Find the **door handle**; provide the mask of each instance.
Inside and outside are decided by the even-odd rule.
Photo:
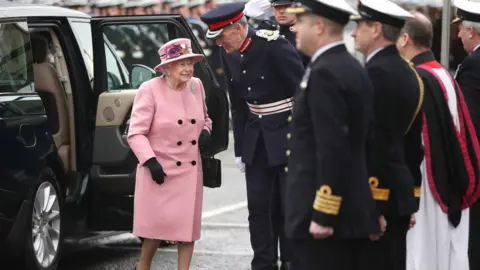
[[[31,148],[36,146],[37,140],[35,130],[33,126],[29,124],[21,124],[19,128],[18,135],[18,137],[24,146],[28,148]]]

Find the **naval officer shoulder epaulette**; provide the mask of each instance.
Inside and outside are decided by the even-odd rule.
[[[266,39],[268,41],[277,40],[280,35],[279,31],[277,30],[270,30],[262,29],[256,31],[256,36]]]

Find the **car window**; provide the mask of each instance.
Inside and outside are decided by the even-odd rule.
[[[114,45],[109,42],[107,37],[104,44],[105,48],[105,55],[107,64],[108,84],[108,90],[112,90],[121,89],[127,87],[128,89],[128,74],[120,59],[116,55],[121,55],[121,52],[116,51]],[[89,22],[84,22],[72,21],[71,23],[73,30],[76,34],[83,57],[87,67],[92,75],[93,73],[93,48],[91,26]]]
[[[120,65],[111,48],[106,42],[104,45],[105,49],[105,53],[107,69],[108,81],[108,90],[116,90],[124,88],[123,86],[127,84],[127,82],[122,74]]]
[[[133,24],[109,25],[104,28],[104,33],[115,52],[116,56],[120,59],[130,73],[136,65],[142,65],[153,69],[160,61],[158,54],[158,49],[164,44],[169,41],[171,37],[179,36],[177,26],[171,23],[156,23],[154,24]],[[108,90],[118,90],[114,82],[112,88],[112,82],[117,77],[121,79],[118,66],[114,60],[111,51],[105,48],[105,53],[108,76]],[[124,89],[135,88],[124,84],[116,84]]]
[[[169,41],[169,35],[166,22],[165,24],[148,24],[114,25],[107,26],[104,28],[104,32],[110,42],[113,46],[117,54],[122,60],[128,70],[131,70],[134,64],[141,64],[152,68],[159,63],[159,58],[157,52],[162,45]]]
[[[143,23],[112,25],[104,26],[104,33],[114,48],[116,54],[121,60],[130,73],[135,66],[142,65],[152,69],[161,62],[158,53],[159,48],[170,40],[177,38],[184,37],[188,38],[188,35],[177,25],[171,22],[164,22],[151,24]],[[208,74],[206,61],[195,65],[194,76],[203,80],[206,89],[210,88],[211,81]],[[116,76],[113,76],[117,68],[106,51],[107,71],[112,72],[109,76],[109,90],[117,90],[114,88],[110,88],[111,84],[110,78]],[[135,88],[140,84],[132,78],[134,86],[129,88]],[[194,53],[204,53],[193,47]],[[157,76],[162,74],[156,73]]]
[[[0,93],[6,93],[10,92],[25,93],[34,92],[33,63],[32,50],[29,36],[28,27],[26,22],[9,22],[9,23],[0,23]]]
[[[76,38],[79,44],[85,64],[91,78],[93,78],[93,50],[92,39],[91,26],[89,22],[82,22],[72,21],[71,24],[73,30],[77,38]]]

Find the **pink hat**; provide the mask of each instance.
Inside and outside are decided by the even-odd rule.
[[[162,72],[165,65],[172,62],[188,58],[192,58],[193,61],[196,62],[203,60],[204,56],[201,54],[193,54],[191,46],[191,40],[184,38],[180,38],[169,41],[165,44],[159,49],[158,54],[160,55],[161,63],[154,68],[154,70]]]

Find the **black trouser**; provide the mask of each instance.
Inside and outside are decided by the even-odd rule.
[[[387,269],[390,270],[406,270],[406,237],[409,227],[410,217],[400,217],[396,215],[394,216],[386,216],[387,224],[387,228],[385,234],[377,241],[371,242],[373,250],[378,254],[377,263],[378,263],[376,267],[372,267],[372,269],[381,270]]]
[[[278,253],[278,243],[280,242],[281,261],[290,261],[290,254],[286,238],[284,236],[284,218],[282,204],[285,177],[284,166],[270,167],[268,161],[265,145],[262,136],[258,140],[255,154],[252,165],[246,165],[247,194],[249,217],[249,225],[251,245],[254,252],[254,256],[251,264],[252,270],[277,269]]]
[[[370,270],[378,258],[371,246],[369,239],[342,239],[328,238],[323,240],[315,240],[311,239],[299,240],[292,240],[291,245],[293,253],[292,270]],[[391,270],[386,268],[385,270]]]

